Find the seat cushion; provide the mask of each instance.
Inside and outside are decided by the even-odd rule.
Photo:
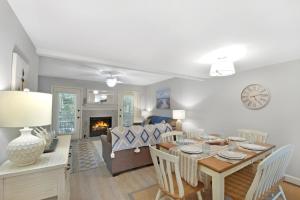
[[[250,165],[240,170],[225,178],[225,195],[235,200],[244,200],[247,193],[252,183],[256,173],[256,165]]]
[[[184,196],[187,197],[200,191],[204,188],[204,184],[202,182],[198,182],[198,185],[195,187],[193,187],[187,183],[187,182],[182,179],[181,179],[183,184],[184,192]],[[171,197],[176,199],[180,198],[178,194],[179,194],[178,186],[177,184],[176,177],[174,173],[172,173],[173,182],[174,186],[174,195],[166,191],[162,188],[160,187],[163,193]]]

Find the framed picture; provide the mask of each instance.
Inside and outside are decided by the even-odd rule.
[[[29,67],[28,63],[18,54],[19,53],[13,52],[12,59],[12,69],[11,86],[11,90],[24,90],[24,88],[29,88],[28,83]]]
[[[170,109],[170,90],[168,87],[167,89],[163,89],[156,91],[156,108],[159,109]]]

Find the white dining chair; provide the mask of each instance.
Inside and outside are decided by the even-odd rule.
[[[197,187],[193,187],[187,183],[183,180],[181,178],[179,167],[179,157],[166,153],[155,148],[156,147],[149,146],[152,159],[155,169],[158,181],[159,187],[155,200],[158,200],[164,196],[170,197],[174,199],[180,199],[180,200],[184,199],[192,194],[197,194],[198,200],[202,200],[201,192],[204,188],[203,182],[199,182]]]
[[[255,143],[266,143],[268,135],[268,133],[257,130],[247,129],[238,129],[237,131],[240,137],[246,138],[249,141]]]
[[[274,152],[269,156],[259,163],[256,171],[254,174],[253,167],[249,166],[225,178],[225,195],[235,200],[251,200],[266,199],[270,199],[274,200],[281,197],[286,200],[284,192],[280,184],[284,177],[286,169],[292,154],[294,148],[293,145],[287,145],[280,148]],[[269,196],[271,193],[271,199]]]
[[[204,131],[204,129],[198,128],[196,129],[187,129],[184,131],[187,136],[187,138],[192,139],[201,139],[201,135],[203,135]]]
[[[176,141],[180,138],[178,137],[183,137],[183,132],[181,131],[173,131],[169,132],[166,132],[161,134],[161,141],[164,142],[171,142]]]

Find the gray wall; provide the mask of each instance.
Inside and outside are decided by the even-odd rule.
[[[151,110],[153,114],[171,116],[171,110],[155,110],[155,91],[160,88],[171,88],[171,105],[172,109],[185,109],[187,114],[184,126],[191,126],[203,128],[209,133],[216,132],[226,135],[235,135],[238,128],[251,128],[265,131],[269,133],[269,138],[268,142],[275,144],[279,147],[286,144],[296,144],[296,149],[287,173],[293,176],[300,177],[300,160],[298,159],[300,155],[300,147],[299,143],[300,139],[300,92],[299,88],[300,84],[300,61],[283,63],[237,74],[232,77],[217,78],[212,80],[208,80],[203,82],[180,79],[173,79],[151,85],[147,88],[148,98],[147,108]],[[271,90],[271,100],[267,107],[256,111],[245,108],[241,102],[240,97],[241,92],[246,85],[258,82]]]
[[[31,41],[25,32],[22,26],[19,22],[17,18],[9,6],[6,0],[0,0],[0,65],[0,90],[10,90],[11,82],[11,72],[12,52],[16,51],[28,62],[30,67],[29,82],[29,88],[33,91],[37,90],[38,74],[38,65],[39,59],[35,52],[35,48]],[[6,159],[6,149],[8,142],[14,138],[18,135],[17,129],[12,129],[0,128],[0,164]]]

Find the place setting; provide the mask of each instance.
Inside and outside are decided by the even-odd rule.
[[[239,162],[241,160],[245,159],[247,156],[247,154],[237,151],[225,150],[218,152],[214,157],[220,160],[231,163],[232,164]]]

